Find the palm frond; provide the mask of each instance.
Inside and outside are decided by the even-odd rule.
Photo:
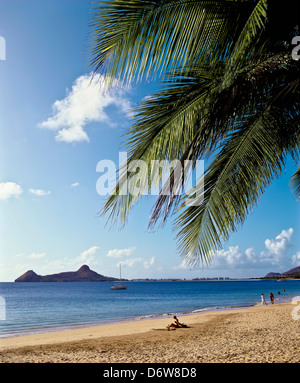
[[[184,200],[181,206],[182,211],[176,221],[176,230],[178,230],[179,250],[186,261],[192,265],[202,262],[209,262],[214,252],[222,246],[222,241],[227,240],[230,234],[236,230],[256,204],[260,196],[275,177],[279,176],[284,165],[287,151],[280,147],[276,132],[281,131],[283,122],[279,111],[271,107],[262,111],[251,123],[232,135],[215,160],[207,170],[204,177],[205,183],[204,190],[197,190],[197,198],[203,197],[203,203],[199,206],[185,207]]]
[[[299,73],[298,68],[290,57],[285,51],[270,57],[256,66],[235,77],[234,81],[231,85],[224,89],[222,81],[217,86],[211,90],[209,100],[208,112],[203,119],[201,127],[197,129],[193,139],[187,147],[180,160],[179,166],[183,167],[186,160],[190,161],[193,163],[204,156],[205,151],[209,154],[213,153],[217,146],[222,147],[223,143],[227,136],[235,131],[259,111],[258,106],[264,104],[274,96],[274,101],[281,99],[286,99],[289,95],[293,95],[299,85]],[[166,194],[164,187],[154,206],[150,222],[150,226],[154,226],[160,217],[163,217],[162,223],[164,223],[171,212],[175,209],[179,199],[177,195],[173,193]],[[171,179],[167,181],[167,186],[174,181],[174,171],[170,176]],[[178,190],[180,186],[175,184],[173,190]],[[177,182],[182,182],[182,178],[177,178]],[[295,140],[299,139],[295,135]],[[284,61],[285,65],[281,65]]]
[[[153,183],[159,186],[163,179],[164,168],[159,168],[150,178],[148,169],[154,170],[153,160],[177,160],[156,201],[150,223],[155,224],[161,215],[164,221],[177,207],[179,214],[174,226],[178,233],[178,246],[181,253],[190,265],[210,261],[213,253],[245,219],[271,181],[281,173],[288,154],[298,160],[300,134],[299,67],[282,43],[276,45],[275,39],[279,32],[274,34],[268,18],[274,18],[275,2],[265,0],[249,1],[229,0],[211,1],[189,0],[123,0],[103,1],[96,4],[94,10],[92,64],[96,71],[103,71],[108,78],[129,82],[133,79],[140,80],[156,74],[163,76],[165,88],[137,106],[133,125],[126,136],[125,144],[128,148],[130,166],[119,169],[119,181],[113,194],[107,199],[101,214],[108,214],[109,221],[125,223],[132,206],[148,192]],[[212,161],[205,173],[203,190],[201,179],[197,186],[182,197],[178,194],[185,175],[176,171],[183,168],[187,159],[193,164],[205,155]],[[292,186],[299,197],[299,169],[292,178]],[[292,22],[285,20],[285,36],[289,35]],[[128,183],[134,189],[134,193],[128,192]],[[191,197],[195,203],[190,205]]]
[[[219,68],[213,72],[208,71],[204,64],[192,69],[183,77],[176,75],[177,83],[171,78],[165,83],[166,89],[143,102],[138,106],[135,116],[135,123],[126,136],[128,136],[126,143],[129,149],[129,163],[139,160],[143,160],[152,174],[145,174],[142,178],[141,169],[139,180],[143,180],[135,194],[125,193],[124,189],[130,180],[136,178],[136,172],[129,173],[127,168],[119,172],[119,182],[114,192],[107,200],[102,210],[103,215],[108,215],[108,221],[123,225],[126,221],[130,210],[138,200],[150,191],[152,187],[160,185],[163,179],[166,180],[154,206],[149,226],[154,226],[162,214],[163,223],[176,206],[180,199],[179,191],[187,172],[181,174],[180,169],[185,169],[185,161],[189,160],[193,164],[206,153],[212,154],[217,146],[221,147],[227,136],[236,130],[256,112],[252,105],[263,104],[265,96],[263,89],[267,89],[275,84],[272,76],[270,84],[270,73],[280,78],[280,83],[286,79],[286,65],[294,65],[293,60],[288,61],[284,52],[269,58],[254,69],[241,74],[229,88],[223,89],[222,77],[224,68],[219,62]],[[167,160],[171,161],[178,159],[177,164],[167,178],[163,176],[165,169],[161,168],[155,172],[153,168],[153,160]],[[295,89],[296,85],[291,86],[287,85],[278,92],[283,98],[286,88]],[[291,78],[291,83],[296,82],[297,70]],[[282,61],[286,64],[282,70]],[[219,76],[215,77],[218,72]]]
[[[228,60],[226,72],[224,76],[224,81],[227,82],[228,76],[238,71],[242,68],[250,67],[253,62],[257,65],[257,60],[261,61],[264,57],[262,47],[263,49],[265,41],[260,39],[261,35],[265,28],[267,21],[267,16],[268,0],[259,0],[249,16],[232,49],[229,60]]]
[[[207,103],[211,93],[218,83],[216,78],[211,76],[211,72],[203,70],[200,74],[191,70],[188,76],[183,78],[176,75],[177,84],[171,79],[165,83],[165,90],[142,102],[135,111],[135,123],[126,135],[128,138],[125,142],[129,149],[128,154],[128,164],[138,160],[144,161],[150,170],[151,176],[144,175],[144,181],[135,195],[124,195],[123,191],[125,186],[135,175],[135,171],[131,174],[127,168],[119,169],[119,181],[114,192],[107,200],[102,210],[102,214],[106,214],[110,211],[108,221],[118,219],[122,225],[126,221],[129,211],[136,201],[152,188],[158,188],[166,170],[165,166],[157,168],[157,163],[163,160],[172,161],[181,158],[186,148],[193,139],[197,130],[201,129],[201,121],[207,112]],[[203,144],[207,143],[207,149],[211,144],[209,139],[205,140],[203,135]]]
[[[297,199],[300,199],[300,166],[291,178],[290,185],[291,183],[292,188]]]
[[[223,0],[213,1],[188,0],[184,1],[176,0],[156,0],[152,1],[142,0],[116,0],[97,2],[93,10],[93,33],[91,54],[92,58],[91,64],[96,71],[103,70],[108,78],[115,78],[129,81],[133,78],[139,79],[154,73],[164,73],[168,68],[168,72],[180,67],[184,68],[187,61],[192,62],[205,51],[210,51],[212,55],[221,48],[224,53],[238,25],[237,21],[242,8],[247,10],[254,5],[249,2],[241,2]],[[230,36],[227,31],[231,31]]]

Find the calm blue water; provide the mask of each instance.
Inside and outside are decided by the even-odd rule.
[[[249,306],[260,303],[260,296],[263,291],[267,299],[271,290],[277,300],[300,295],[300,280],[293,281],[193,281],[171,282],[127,282],[128,290],[110,290],[111,283],[83,283],[0,283],[0,296],[5,297],[6,309],[6,320],[0,320],[0,337],[68,328],[70,326],[96,324],[132,319],[136,320],[159,315],[178,315],[210,309],[241,306]]]

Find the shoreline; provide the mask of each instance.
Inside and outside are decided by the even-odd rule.
[[[125,320],[121,322],[87,326],[67,329],[55,331],[16,336],[14,337],[0,338],[0,352],[6,348],[12,349],[20,347],[48,344],[53,344],[65,342],[70,342],[88,339],[116,337],[137,334],[146,333],[152,330],[164,330],[167,332],[166,327],[172,320],[172,316],[165,318],[157,318],[138,320]],[[205,314],[214,313],[222,315],[223,311],[211,311],[206,313],[193,314],[182,316],[188,324],[199,323],[203,323],[209,319]]]
[[[299,321],[292,319],[292,311],[295,306],[288,302],[265,306],[259,305],[241,309],[222,310],[205,312],[179,317],[179,320],[187,324],[189,328],[178,328],[173,331],[167,331],[166,326],[171,322],[171,318],[149,319],[64,330],[39,334],[34,334],[0,339],[0,362],[4,363],[25,362],[46,362],[65,363],[84,362],[111,363],[186,362],[300,362],[299,347]]]
[[[141,321],[154,320],[163,320],[167,319],[171,322],[173,315],[182,317],[202,315],[213,312],[226,312],[234,310],[244,310],[253,307],[258,307],[262,305],[259,301],[254,304],[244,305],[206,307],[185,312],[179,312],[151,314],[142,315],[137,317],[121,318],[113,320],[112,319],[104,321],[83,323],[66,324],[64,325],[60,324],[51,326],[39,327],[35,327],[26,329],[16,330],[11,333],[0,335],[0,351],[1,349],[1,344],[3,340],[7,339],[47,334],[58,333],[64,331],[71,331],[81,329],[95,328],[101,326],[109,326],[133,323],[137,323]],[[278,304],[291,302],[293,295],[288,297],[275,298],[274,304]]]

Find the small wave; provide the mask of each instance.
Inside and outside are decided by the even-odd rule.
[[[161,313],[144,315],[136,317],[133,319],[138,321],[140,320],[144,320],[157,318],[161,318],[168,317],[176,315],[177,316],[183,316],[199,314],[212,311],[223,310],[229,310],[240,309],[250,307],[256,305],[254,304],[247,304],[249,305],[244,304],[246,305],[242,305],[220,306],[215,306],[205,307],[188,311],[184,311],[169,313]]]
[[[134,318],[134,320],[142,320],[154,318],[156,318],[167,317],[175,314],[171,313],[159,313],[157,314],[152,314],[139,316]]]

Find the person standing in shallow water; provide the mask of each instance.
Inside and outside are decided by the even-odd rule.
[[[265,299],[263,292],[261,295],[262,305],[267,305],[267,303]]]
[[[272,292],[270,292],[270,296],[269,296],[271,304],[275,303],[274,302],[274,296]]]

